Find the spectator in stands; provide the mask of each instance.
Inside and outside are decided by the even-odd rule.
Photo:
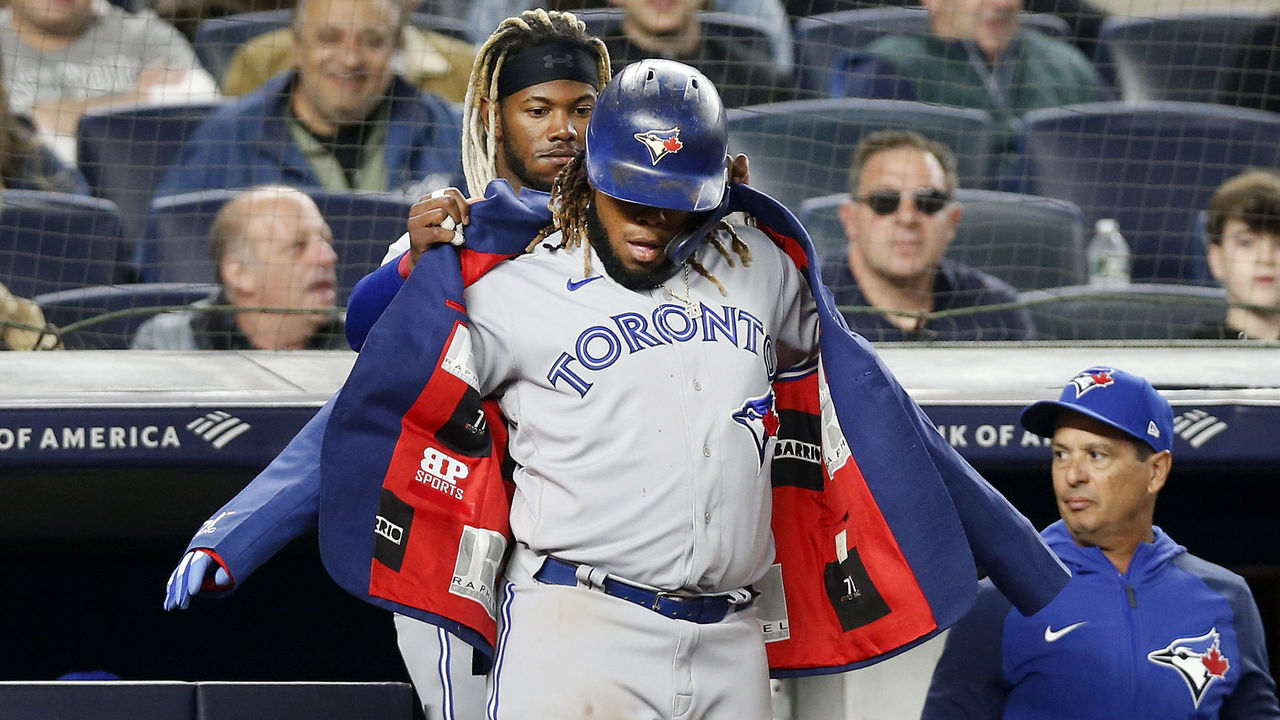
[[[913,131],[885,130],[867,135],[854,151],[849,177],[852,196],[839,210],[848,246],[824,259],[823,275],[838,306],[872,307],[882,312],[843,310],[851,329],[872,341],[927,340],[1020,340],[1033,338],[1034,327],[1026,309],[989,312],[926,320],[925,313],[1016,301],[1016,291],[1005,282],[943,256],[961,219],[962,207],[953,199],[957,184],[956,160],[950,149]]]
[[[191,46],[180,34],[149,11],[133,15],[103,0],[12,0],[0,14],[0,49],[6,68],[4,79],[13,110],[30,115],[46,140],[67,162],[75,162],[75,132],[80,116],[88,109],[112,104],[205,101],[218,94],[213,79],[199,65]]]
[[[1102,23],[1107,17],[1106,10],[1087,0],[1025,0],[1025,12],[1052,14],[1064,19],[1070,29],[1070,40],[1088,59],[1093,57]],[[875,8],[887,6],[915,6],[919,4],[914,0],[786,0],[787,14],[794,19],[825,13],[857,9]]]
[[[242,189],[270,182],[304,188],[394,192],[415,198],[434,189],[461,183],[461,122],[459,114],[437,95],[423,93],[393,72],[392,61],[402,36],[403,8],[394,0],[303,0],[295,11],[292,32],[296,69],[277,75],[262,88],[219,109],[196,130],[159,187],[157,196],[217,188]]]
[[[1199,339],[1280,339],[1280,175],[1273,171],[1249,171],[1228,180],[1216,190],[1209,204],[1207,230],[1210,243],[1206,254],[1211,274],[1226,288],[1228,302],[1246,304],[1254,307],[1229,306],[1222,322],[1198,326],[1192,336]]]
[[[776,68],[782,73],[791,73],[794,63],[792,28],[781,0],[710,0],[705,9],[758,20],[761,26],[769,35],[773,48],[773,57]],[[473,39],[478,43],[483,41],[488,28],[496,27],[505,17],[517,15],[524,10],[537,6],[568,10],[584,7],[607,7],[611,0],[552,0],[549,4],[544,0],[473,0],[468,13],[468,24],[476,34]]]
[[[1218,89],[1217,102],[1280,113],[1280,13],[1259,22],[1241,48],[1231,68],[1223,73]]]
[[[425,92],[438,94],[454,104],[464,101],[470,69],[475,57],[475,48],[468,43],[450,36],[406,23],[401,28],[400,51],[392,58],[396,72]],[[240,47],[230,61],[220,82],[224,93],[229,96],[240,96],[256,90],[273,76],[295,66],[288,29],[282,29],[257,36]],[[402,12],[407,16],[419,6],[417,0],[399,0]]]
[[[316,313],[287,313],[253,310],[231,313],[208,312],[195,310],[161,314],[145,322],[139,329],[131,348],[167,350],[248,350],[347,349],[341,320],[330,311],[336,302],[336,255],[332,246],[332,233],[313,200],[298,190],[282,186],[265,186],[245,191],[228,201],[216,216],[210,231],[210,247],[221,288],[215,297],[197,302],[196,306],[225,305],[249,308],[315,309]]]
[[[47,323],[40,307],[30,300],[13,296],[4,285],[0,283],[0,350],[13,350],[17,351],[61,349],[61,342],[57,335]]]
[[[893,34],[881,37],[861,51],[848,55],[832,76],[832,94],[838,96],[895,98],[985,110],[1007,123],[1011,140],[1020,114],[1034,109],[1102,100],[1108,96],[1105,87],[1088,59],[1069,43],[1046,36],[1034,29],[1021,27],[1018,14],[1023,8],[1023,0],[922,0],[929,13],[931,33],[924,35]]]
[[[26,119],[10,112],[6,88],[0,83],[0,189],[38,190],[82,194],[90,194],[87,182],[77,170],[65,164],[36,137],[35,130]],[[4,64],[0,61],[0,75]]]
[[[795,93],[791,76],[780,71],[772,56],[762,49],[738,39],[708,33],[698,17],[698,12],[703,8],[704,0],[671,0],[662,4],[650,0],[610,0],[623,10],[622,35],[604,38],[614,66],[619,68],[647,57],[659,57],[685,63],[697,68],[715,84],[726,107],[736,107],[791,99]]]
[[[1052,486],[1061,520],[1042,531],[1050,547],[1072,571],[1071,581],[1046,607],[1026,618],[985,580],[975,605],[951,630],[932,680],[923,720],[1026,718],[1042,720],[1093,718],[1164,720],[1171,718],[1280,718],[1259,609],[1243,577],[1190,554],[1153,523],[1155,505],[1171,471],[1174,422],[1171,406],[1146,379],[1111,367],[1090,367],[1069,380],[1057,401],[1036,402],[1022,411],[1020,424],[1030,433],[1051,439]]]

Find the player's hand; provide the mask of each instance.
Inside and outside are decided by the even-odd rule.
[[[412,206],[407,226],[410,240],[409,269],[413,268],[426,250],[435,245],[446,243],[461,245],[463,240],[461,227],[469,222],[469,204],[457,188],[449,187],[423,196]]]
[[[749,164],[748,157],[744,154],[739,153],[732,159],[729,171],[729,182],[735,184],[749,184]]]
[[[201,550],[197,549],[187,552],[168,579],[164,604],[164,610],[184,609],[188,607],[191,597],[199,593],[211,568],[216,568],[213,578],[214,584],[219,587],[231,587],[232,581],[226,570],[216,563],[211,555]]]

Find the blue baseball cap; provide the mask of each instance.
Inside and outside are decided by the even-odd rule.
[[[1025,408],[1020,416],[1021,424],[1030,432],[1045,437],[1053,437],[1059,415],[1068,409],[1107,424],[1158,451],[1171,450],[1173,434],[1173,413],[1168,401],[1144,378],[1115,368],[1095,366],[1078,373],[1064,388],[1058,401],[1039,401]]]

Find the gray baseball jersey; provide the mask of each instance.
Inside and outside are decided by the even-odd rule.
[[[536,552],[600,568],[620,578],[662,589],[714,593],[742,587],[760,579],[773,559],[769,462],[773,442],[755,408],[771,409],[774,376],[812,371],[816,360],[816,312],[807,284],[795,266],[760,231],[744,226],[738,232],[751,248],[752,265],[731,267],[711,246],[703,246],[696,257],[726,287],[726,294],[696,272],[678,273],[659,288],[638,292],[622,287],[606,274],[593,252],[591,277],[583,278],[583,250],[547,250],[560,240],[555,234],[542,246],[491,271],[466,291],[479,393],[497,397],[510,426],[509,452],[516,465],[511,525],[514,538]]]

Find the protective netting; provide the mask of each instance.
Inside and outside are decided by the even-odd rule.
[[[1280,325],[1276,227],[1246,223],[1248,253],[1223,244],[1211,263],[1212,232],[1209,199],[1224,182],[1250,169],[1280,170],[1280,41],[1279,3],[1249,0],[1233,3],[1031,0],[1014,20],[992,7],[1019,3],[936,2],[943,10],[836,0],[711,0],[695,21],[651,16],[601,2],[572,3],[614,56],[615,71],[636,58],[659,53],[700,66],[726,100],[731,152],[750,156],[750,183],[784,202],[805,222],[825,259],[824,277],[832,286],[853,285],[849,242],[928,245],[909,229],[961,212],[936,254],[946,258],[943,271],[922,251],[931,300],[894,307],[866,280],[848,314],[853,327],[878,340],[1125,339],[1260,336]],[[377,266],[422,192],[461,185],[461,102],[474,51],[489,34],[488,17],[523,9],[523,3],[428,2],[413,8],[397,40],[394,22],[379,36],[383,0],[316,0],[310,25],[294,23],[290,7],[204,2],[158,6],[189,38],[138,0],[123,7],[87,2],[93,22],[74,33],[45,20],[44,35],[66,39],[58,51],[33,49],[27,18],[40,0],[12,0],[0,19],[0,41],[8,109],[0,115],[3,208],[0,212],[0,280],[14,296],[33,299],[68,348],[126,348],[149,316],[201,303],[184,318],[201,330],[256,338],[228,314],[219,322],[194,321],[225,306],[284,308],[329,330],[357,279]],[[873,217],[856,218],[873,187],[851,187],[850,164],[859,141],[880,130],[912,130],[946,145],[957,161],[949,209],[904,220],[898,236],[874,234]],[[332,254],[307,245],[306,212],[288,204],[247,205],[230,234],[298,245],[292,255],[234,241],[244,278],[209,241],[220,209],[245,189],[265,184],[300,187],[316,202]],[[1088,247],[1102,219],[1113,219],[1128,248],[1127,278],[1101,277]],[[920,287],[921,271],[881,271],[878,282]],[[971,278],[992,278],[1007,294],[964,294]],[[273,293],[240,293],[237,284],[302,283]],[[6,327],[30,328],[28,315],[0,318]],[[1012,332],[1003,318],[1017,316],[1035,330]],[[629,25],[647,25],[656,41],[641,41]],[[901,213],[920,210],[903,187]],[[297,75],[275,75],[295,63]]]

